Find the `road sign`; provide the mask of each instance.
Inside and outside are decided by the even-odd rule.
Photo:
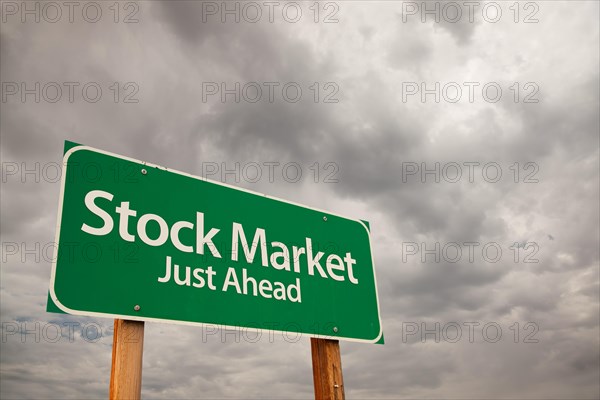
[[[369,229],[366,223],[243,189],[88,147],[66,142],[56,236],[58,252],[52,267],[49,310],[54,306],[69,314],[189,324],[214,324],[221,327],[276,331],[317,337],[367,342],[381,342],[382,332]]]

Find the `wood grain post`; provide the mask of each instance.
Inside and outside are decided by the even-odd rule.
[[[311,346],[313,370],[315,400],[345,400],[339,340],[334,340],[311,338]]]
[[[142,366],[144,331],[144,322],[118,319],[114,319],[114,328],[111,376],[110,382],[109,397],[110,400],[133,399],[137,400],[141,398]]]

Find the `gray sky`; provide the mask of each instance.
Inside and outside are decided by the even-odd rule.
[[[600,398],[599,287],[599,7],[597,1],[473,2],[472,8],[461,3],[427,1],[427,10],[440,10],[439,22],[417,2],[367,1],[308,2],[228,2],[226,6],[240,14],[223,14],[222,2],[179,1],[103,2],[77,2],[73,9],[60,2],[1,2],[1,225],[2,259],[0,292],[2,331],[0,394],[2,398],[107,398],[110,369],[113,321],[45,313],[59,190],[56,177],[65,139],[369,221],[386,342],[384,346],[341,342],[347,398],[582,398]],[[154,323],[146,324],[142,395],[147,398],[311,398],[312,388],[309,340],[264,335],[254,344],[250,334]],[[250,173],[250,162],[262,165],[261,179],[247,179]],[[241,173],[222,176],[223,167],[233,170],[238,162]],[[270,180],[267,163],[278,163]],[[303,172],[298,182],[293,178],[298,167]],[[58,326],[64,335],[53,341]],[[68,323],[78,323],[71,335]]]

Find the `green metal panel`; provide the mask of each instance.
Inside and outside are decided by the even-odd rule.
[[[312,336],[381,343],[383,337],[369,233],[366,223],[157,166],[68,142],[65,147],[63,178],[57,230],[58,256],[53,266],[50,291],[49,311],[61,310],[71,314],[196,324],[200,323],[308,334]],[[211,237],[211,229],[219,230]]]

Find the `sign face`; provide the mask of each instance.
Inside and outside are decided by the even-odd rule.
[[[53,264],[50,287],[50,299],[58,309],[69,314],[190,324],[214,324],[224,328],[240,327],[255,330],[290,332],[317,337],[381,343],[382,333],[369,230],[363,222],[197,177],[140,161],[67,142],[58,214],[57,233],[58,252]]]

